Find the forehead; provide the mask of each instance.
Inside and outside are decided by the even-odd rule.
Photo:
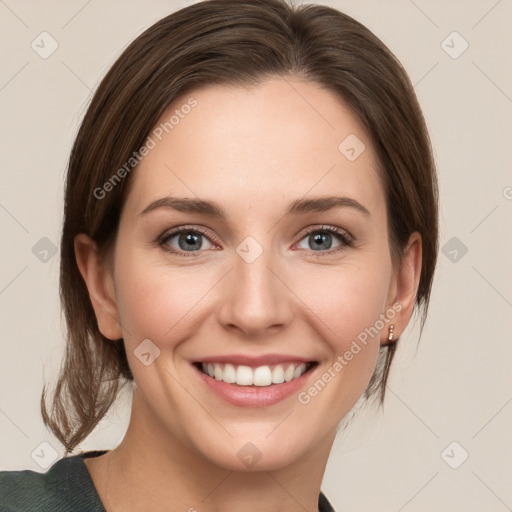
[[[148,202],[168,195],[216,200],[236,214],[256,201],[267,208],[278,207],[283,198],[295,199],[307,195],[345,195],[378,209],[384,201],[383,189],[378,170],[378,162],[371,143],[360,122],[340,98],[316,84],[289,77],[270,79],[255,86],[241,87],[218,85],[197,89],[176,99],[159,120],[150,134],[153,146],[134,171],[128,201],[140,212]]]

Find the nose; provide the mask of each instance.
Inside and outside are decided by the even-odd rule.
[[[236,255],[234,259],[234,267],[224,280],[223,286],[220,298],[221,303],[218,314],[219,320],[224,329],[241,332],[245,337],[256,338],[263,338],[285,328],[291,322],[293,315],[293,293],[288,285],[283,267],[278,264],[277,257],[273,257],[270,250],[264,250],[256,260],[249,262]]]

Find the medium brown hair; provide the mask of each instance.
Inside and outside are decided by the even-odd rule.
[[[422,238],[422,266],[415,307],[422,311],[421,329],[425,322],[438,248],[437,185],[435,167],[425,122],[411,83],[402,66],[382,42],[362,24],[335,9],[319,5],[292,5],[283,0],[207,0],[177,11],[154,24],[131,43],[113,65],[96,90],[73,145],[68,165],[61,247],[60,293],[67,326],[67,345],[49,416],[46,407],[46,385],[41,396],[41,409],[44,422],[69,452],[90,434],[112,405],[122,385],[133,381],[123,341],[111,341],[100,333],[86,286],[79,272],[74,251],[74,237],[80,233],[89,234],[103,254],[113,247],[130,176],[128,175],[99,200],[93,192],[103,186],[144,143],[157,121],[175,98],[196,88],[213,84],[254,85],[270,77],[290,75],[319,84],[336,95],[348,105],[363,124],[377,153],[381,165],[386,196],[390,248],[394,264],[399,264],[410,235],[417,230]],[[381,347],[376,369],[365,391],[365,399],[376,395],[382,405],[389,369],[397,345],[393,343]]]

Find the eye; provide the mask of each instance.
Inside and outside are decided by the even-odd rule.
[[[166,251],[179,256],[199,256],[199,253],[215,247],[211,240],[211,236],[205,231],[200,228],[184,226],[163,234],[158,240],[158,244]],[[318,227],[308,228],[304,233],[298,245],[302,249],[308,250],[318,256],[328,255],[343,250],[347,247],[352,247],[354,243],[353,237],[342,229],[331,226],[322,226]]]
[[[303,237],[299,243],[299,247],[310,251],[330,254],[353,246],[353,238],[345,231],[332,226],[323,226],[320,228],[309,228],[306,232],[306,236]]]
[[[195,256],[198,251],[210,249],[214,246],[213,245],[205,231],[198,228],[191,229],[193,228],[182,227],[166,234],[158,241],[159,245],[169,252],[174,253],[180,256]],[[191,254],[183,254],[185,253],[193,253]]]

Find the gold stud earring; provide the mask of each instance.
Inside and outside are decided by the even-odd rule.
[[[389,332],[388,341],[393,341],[394,330],[394,326],[392,323],[389,327]]]

